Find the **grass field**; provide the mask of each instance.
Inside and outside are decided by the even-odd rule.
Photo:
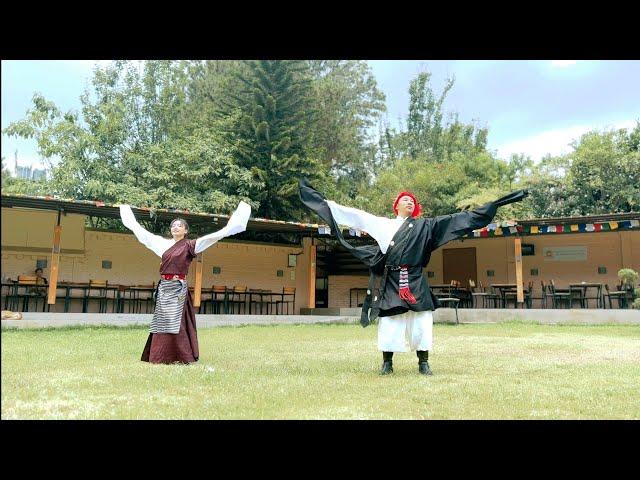
[[[515,323],[438,326],[434,327],[435,346],[429,357],[434,377],[419,376],[415,353],[395,354],[393,376],[378,376],[382,356],[376,349],[376,327],[364,329],[357,325],[290,325],[207,328],[199,331],[201,361],[191,365],[152,365],[138,361],[147,336],[147,328],[74,328],[35,330],[2,330],[1,419],[640,419],[640,328],[636,326],[556,326]]]

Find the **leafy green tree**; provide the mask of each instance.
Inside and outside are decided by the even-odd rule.
[[[377,147],[376,140],[372,134],[382,113],[386,110],[384,94],[378,89],[376,81],[369,66],[365,61],[346,60],[315,60],[309,62],[313,79],[313,101],[317,112],[312,130],[312,145],[324,167],[335,181],[338,192],[343,193],[348,197],[354,197],[359,189],[369,184],[378,167]]]
[[[624,129],[600,133],[592,132],[583,135],[579,141],[574,143],[574,150],[569,156],[571,163],[568,180],[574,193],[578,198],[580,215],[640,211],[640,152],[637,148],[637,139],[640,134],[640,122],[631,133]]]
[[[1,186],[4,188],[7,180],[10,180],[11,176],[10,171],[6,168],[5,163],[5,158],[3,155],[1,158]]]
[[[456,153],[462,153],[467,156],[472,156],[486,150],[488,129],[472,124],[466,124],[460,121],[457,112],[446,112],[443,106],[447,96],[455,84],[455,78],[448,78],[441,94],[436,94],[430,83],[431,75],[428,71],[419,74],[410,82],[409,91],[410,97],[406,131],[402,129],[398,132],[393,129],[387,128],[384,133],[384,141],[385,145],[382,149],[392,163],[398,159],[408,157],[415,159],[420,158],[426,162],[450,161]]]
[[[423,72],[411,81],[409,89],[410,98],[409,111],[407,123],[408,154],[414,159],[421,155],[435,159],[441,156],[443,127],[442,120],[443,116],[442,105],[448,93],[453,86],[455,79],[447,79],[445,86],[441,94],[437,98],[429,84],[431,76],[430,72]]]
[[[460,121],[456,112],[446,112],[443,105],[447,95],[454,84],[454,79],[447,80],[443,92],[437,96],[429,84],[431,75],[425,71],[412,80],[409,88],[410,100],[407,130],[398,132],[387,127],[381,135],[380,150],[386,161],[372,188],[362,191],[357,200],[358,206],[383,215],[393,215],[391,206],[396,194],[403,190],[409,190],[416,194],[423,207],[424,215],[429,216],[447,214],[494,200],[514,188],[531,164],[530,160],[517,157],[509,163],[500,160],[487,150],[488,128],[480,128],[473,124],[465,124]],[[513,218],[520,207],[510,207],[499,211],[499,218]]]
[[[640,122],[633,130],[595,131],[589,132],[573,143],[574,151],[566,155],[555,157],[548,156],[532,169],[531,175],[522,183],[530,190],[530,216],[535,217],[549,217],[576,216],[637,211],[640,209],[640,153],[638,149],[640,134]]]
[[[23,120],[13,123],[5,130],[6,134],[35,139],[44,158],[60,157],[60,161],[53,171],[53,178],[50,184],[51,193],[74,199],[98,199],[111,203],[129,203],[140,206],[177,208],[208,212],[229,213],[241,198],[257,205],[252,199],[264,184],[255,180],[249,171],[236,163],[234,149],[222,141],[221,132],[231,120],[202,123],[202,117],[194,114],[197,108],[191,77],[201,65],[197,62],[148,61],[144,62],[115,62],[106,68],[97,68],[92,79],[92,88],[81,95],[82,117],[76,112],[61,113],[55,105],[38,94],[34,95],[33,106]]]

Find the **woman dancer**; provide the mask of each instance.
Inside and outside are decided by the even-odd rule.
[[[161,258],[160,275],[157,292],[156,305],[148,339],[140,360],[152,363],[191,363],[198,360],[199,354],[195,316],[192,299],[187,285],[186,278],[191,261],[200,253],[223,238],[245,231],[252,208],[242,200],[225,227],[218,231],[194,240],[187,240],[188,224],[184,219],[176,218],[171,223],[170,232],[173,238],[167,239],[149,232],[139,225],[129,205],[120,205],[120,212],[123,224],[133,232],[139,241]]]

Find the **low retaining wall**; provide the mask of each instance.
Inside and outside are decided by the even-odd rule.
[[[510,321],[520,321],[544,324],[573,324],[584,325],[613,324],[640,325],[640,310],[566,309],[559,310],[541,309],[458,309],[458,318],[460,323],[496,323]],[[348,324],[358,324],[360,316],[360,309],[341,308],[343,309],[305,309],[314,314],[302,315],[196,315],[197,327],[202,328],[225,326],[293,324],[335,323]],[[113,314],[25,312],[21,320],[1,320],[2,328],[37,328],[79,326],[99,326],[103,325],[116,326],[149,325],[153,314]],[[439,308],[434,315],[434,323],[455,323],[455,310],[448,308]],[[331,310],[331,314],[318,314],[326,310]]]
[[[37,328],[62,327],[83,325],[88,326],[122,326],[149,325],[154,314],[116,314],[74,313],[24,312],[22,320],[1,320],[2,328]],[[360,319],[350,316],[303,315],[204,315],[196,314],[197,328],[227,326],[291,324],[338,323],[355,323]]]
[[[458,318],[460,323],[495,323],[509,321],[520,321],[547,324],[635,324],[640,325],[640,310],[624,309],[500,309],[465,309],[458,309]],[[329,315],[345,315],[360,318],[361,308],[319,308],[317,309],[301,309],[301,313],[312,315],[324,314]],[[434,323],[446,323],[455,322],[455,310],[450,308],[438,308],[434,314]]]

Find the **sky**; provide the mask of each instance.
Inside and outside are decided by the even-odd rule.
[[[557,155],[571,152],[570,143],[592,129],[632,128],[640,118],[640,61],[502,60],[498,61],[476,60],[439,61],[419,60],[373,60],[368,62],[381,90],[386,94],[387,122],[394,127],[406,124],[409,101],[408,89],[411,80],[420,72],[427,71],[432,74],[431,85],[436,93],[440,93],[448,77],[455,76],[455,83],[443,105],[444,112],[457,112],[461,121],[472,122],[489,129],[488,147],[506,160],[512,153],[523,153],[538,162],[545,154]],[[80,96],[89,84],[95,65],[109,63],[103,60],[67,60],[19,61],[13,60],[1,62],[1,125],[3,130],[12,122],[22,119],[31,105],[33,94],[37,91],[63,111],[80,110]],[[15,152],[20,166],[45,167],[34,141],[10,137],[2,133],[2,154],[9,169],[13,172]]]

